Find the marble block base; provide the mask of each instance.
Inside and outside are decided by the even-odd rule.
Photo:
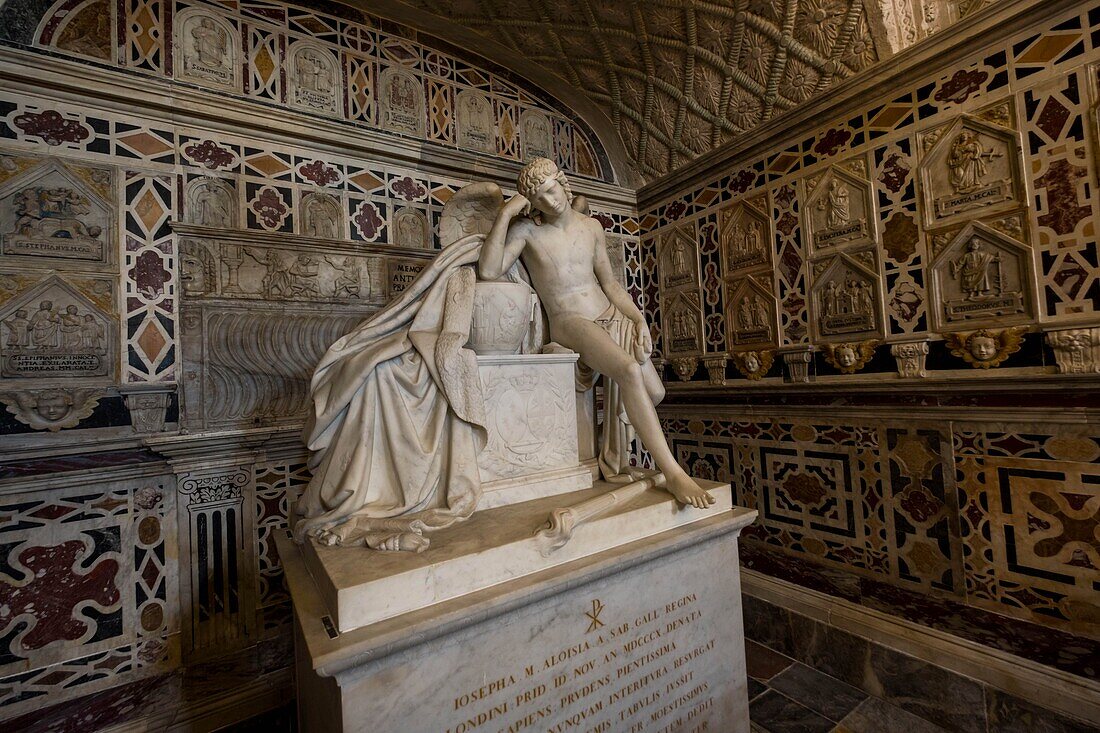
[[[654,732],[693,731],[747,732],[749,727],[736,535],[755,517],[755,512],[730,506],[728,485],[715,490],[722,504],[692,521],[585,552],[574,558],[462,596],[409,609],[402,614],[341,633],[307,564],[309,551],[280,536],[278,542],[295,608],[298,699],[301,730],[315,732],[369,730],[376,733],[415,731],[450,733],[542,731]],[[672,498],[656,490],[637,498],[639,505],[618,515],[646,525],[674,512]],[[369,604],[434,584],[431,574],[413,577],[359,603]],[[388,574],[400,576],[401,564],[418,565],[419,556],[396,555]],[[616,536],[627,528],[611,523],[589,533]],[[491,542],[468,548],[474,555],[494,549]],[[508,525],[497,525],[503,546],[509,545]],[[494,563],[509,564],[519,553],[494,556]],[[582,526],[573,540],[591,548],[592,537],[581,537]],[[451,562],[460,562],[463,553],[456,549]]]
[[[423,553],[365,553],[364,549],[322,545],[312,540],[303,546],[303,557],[338,631],[344,632],[505,582],[732,509],[729,487],[714,492],[718,502],[708,510],[678,506],[665,490],[651,489],[612,510],[577,527],[571,540],[553,552],[535,535],[554,509],[574,505],[615,489],[614,485],[598,481],[592,488],[476,512],[469,520],[431,534],[432,545]],[[711,482],[701,482],[710,487],[720,486]]]

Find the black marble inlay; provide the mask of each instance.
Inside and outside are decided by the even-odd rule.
[[[827,733],[834,728],[834,723],[772,689],[750,702],[750,720],[770,733]]]
[[[944,729],[877,698],[870,697],[842,720],[838,730],[847,733],[944,733]]]
[[[842,719],[868,697],[866,693],[799,663],[796,663],[769,681],[769,686],[802,705],[811,709],[829,719],[838,722]]]
[[[986,698],[989,733],[1096,733],[1098,727],[1075,721],[1046,709],[1041,708],[1021,699],[995,689],[987,689]]]

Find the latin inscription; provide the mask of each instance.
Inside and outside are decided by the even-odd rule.
[[[452,701],[453,719],[440,733],[469,733],[487,731],[494,733],[517,733],[524,731],[603,733],[657,731],[661,733],[709,731],[706,713],[714,707],[717,690],[700,669],[716,651],[717,640],[711,636],[705,615],[694,592],[655,607],[633,618],[614,618],[614,609],[595,599],[582,616],[585,623],[573,644],[552,651],[513,670],[502,670],[497,678],[456,694]]]

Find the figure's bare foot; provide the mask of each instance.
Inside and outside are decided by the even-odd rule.
[[[682,504],[704,509],[715,503],[716,499],[708,492],[702,488],[686,474],[681,474],[680,476],[666,477],[666,483],[665,488]]]

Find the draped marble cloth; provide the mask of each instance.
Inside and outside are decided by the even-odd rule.
[[[421,534],[468,517],[476,508],[481,492],[477,458],[487,439],[485,408],[475,353],[464,348],[469,332],[476,264],[484,237],[473,235],[448,246],[394,302],[330,347],[314,373],[311,388],[313,406],[304,430],[304,441],[312,452],[309,467],[314,476],[298,504],[294,532],[299,541],[311,535],[323,542],[377,547],[388,538],[403,538],[404,549],[423,549],[429,543]]]

